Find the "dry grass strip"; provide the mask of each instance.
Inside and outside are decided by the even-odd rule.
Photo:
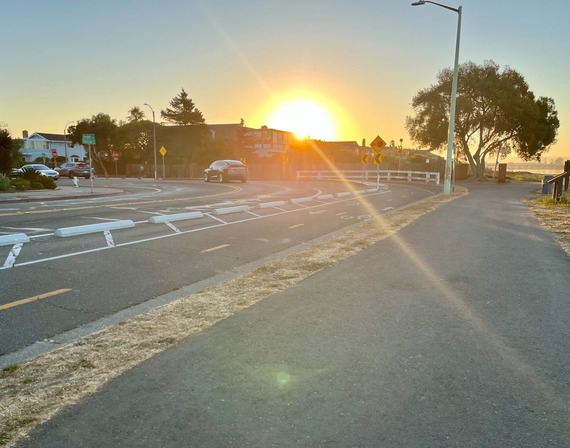
[[[531,210],[537,219],[544,228],[552,233],[558,242],[568,255],[570,255],[570,204],[566,203],[556,204],[547,203],[548,198],[539,193],[533,193],[524,198],[524,202]]]
[[[308,250],[293,254],[224,283],[211,287],[127,321],[110,327],[33,360],[4,368],[0,373],[0,447],[12,446],[35,427],[51,418],[58,411],[97,391],[107,382],[162,351],[271,295],[283,290],[317,272],[328,267],[393,234],[419,217],[463,193],[463,191],[452,196],[436,196],[366,222],[341,235],[315,245]]]

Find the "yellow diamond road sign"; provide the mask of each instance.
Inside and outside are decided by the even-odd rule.
[[[167,151],[164,146],[162,146],[159,151],[162,156],[164,157],[167,152]]]
[[[376,155],[375,153],[373,160],[374,160],[374,164],[381,164],[382,162],[382,155],[378,153]]]
[[[373,148],[376,153],[378,153],[386,146],[386,142],[379,136],[377,136],[372,142],[370,146]]]

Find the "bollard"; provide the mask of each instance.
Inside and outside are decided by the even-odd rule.
[[[78,177],[74,176],[73,179],[73,183],[74,187],[78,187]]]

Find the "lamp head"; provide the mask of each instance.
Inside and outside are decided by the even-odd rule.
[[[412,3],[411,6],[420,6],[425,5],[425,0],[419,0],[419,1]]]

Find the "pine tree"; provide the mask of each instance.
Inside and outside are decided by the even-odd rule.
[[[170,101],[170,107],[161,111],[162,118],[169,122],[184,126],[189,125],[205,124],[205,120],[201,111],[197,109],[193,101],[188,96],[188,95],[182,87],[181,92]]]

